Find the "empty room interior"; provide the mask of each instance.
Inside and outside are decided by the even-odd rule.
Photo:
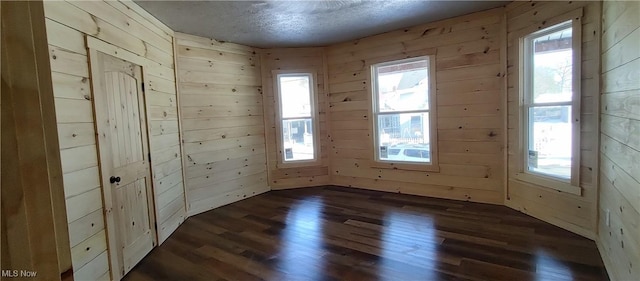
[[[118,1],[1,1],[1,176],[2,280],[601,280],[640,281],[640,1],[271,1]]]

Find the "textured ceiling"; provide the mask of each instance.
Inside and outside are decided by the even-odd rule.
[[[324,46],[425,23],[506,5],[507,1],[439,1],[417,0],[389,0],[383,1],[363,0],[340,1],[336,0],[294,1],[181,1],[145,1],[137,0],[138,4],[174,30],[181,32],[257,47],[285,47]]]

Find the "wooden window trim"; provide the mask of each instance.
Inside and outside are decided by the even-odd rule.
[[[436,58],[435,51],[429,49],[422,53],[418,53],[402,57],[388,58],[382,59],[368,63],[368,69],[370,69],[368,88],[371,100],[369,110],[369,116],[371,117],[370,128],[373,146],[373,160],[370,166],[372,168],[436,172],[439,172],[438,152],[437,121],[437,109],[436,80]],[[377,124],[377,119],[378,113],[376,109],[377,95],[375,89],[374,81],[376,81],[374,69],[376,65],[388,63],[395,63],[407,60],[416,60],[422,58],[427,59],[429,66],[428,70],[429,88],[429,108],[428,112],[429,118],[429,126],[431,159],[430,163],[411,162],[379,160],[378,155]]]
[[[318,96],[317,93],[317,74],[314,70],[308,69],[298,69],[296,70],[273,70],[272,74],[274,81],[274,94],[276,110],[276,121],[275,128],[276,126],[277,164],[277,168],[290,168],[316,166],[320,165],[321,160],[320,139]],[[311,109],[311,113],[314,148],[314,158],[309,160],[298,160],[285,162],[283,157],[284,149],[284,143],[282,137],[282,109],[279,77],[282,75],[304,75],[309,76],[310,80]]]
[[[582,48],[582,20],[583,10],[581,8],[553,18],[545,22],[540,26],[533,26],[519,34],[519,58],[518,62],[519,76],[519,126],[517,130],[519,135],[518,148],[518,172],[514,174],[514,179],[563,192],[581,196],[582,192],[580,185],[580,128],[581,110],[580,103],[582,96],[581,86]],[[573,94],[571,103],[572,109],[571,113],[572,127],[572,161],[571,178],[567,181],[558,178],[537,173],[530,173],[526,172],[526,159],[525,150],[527,134],[527,125],[528,119],[526,110],[525,93],[526,82],[525,63],[526,58],[525,49],[525,38],[534,35],[540,31],[570,21],[571,20],[573,57],[572,82]]]

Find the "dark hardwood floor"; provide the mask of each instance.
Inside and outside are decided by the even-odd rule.
[[[594,242],[508,208],[500,206],[327,186],[281,191],[273,191],[189,218],[164,244],[156,248],[126,276],[124,280],[609,280]]]

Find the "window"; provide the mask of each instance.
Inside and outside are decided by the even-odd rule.
[[[434,58],[430,56],[413,58],[381,63],[372,65],[373,106],[374,138],[376,160],[382,162],[395,162],[431,165],[435,164],[435,116],[433,107],[435,94],[433,90]]]
[[[281,73],[275,72],[276,79],[279,109],[279,120],[278,129],[280,137],[279,145],[281,158],[281,163],[308,162],[312,162],[317,160],[318,151],[317,146],[317,136],[316,132],[317,128],[316,100],[314,88],[314,75],[311,73]]]
[[[567,21],[536,32],[524,37],[521,51],[523,67],[522,76],[523,85],[522,89],[523,99],[523,148],[524,172],[527,174],[578,185],[579,132],[580,128],[579,119],[580,110],[579,106],[580,96],[579,86],[580,78],[579,70],[580,64],[579,50],[580,45],[574,36],[579,36],[579,30],[574,30],[573,21]]]

